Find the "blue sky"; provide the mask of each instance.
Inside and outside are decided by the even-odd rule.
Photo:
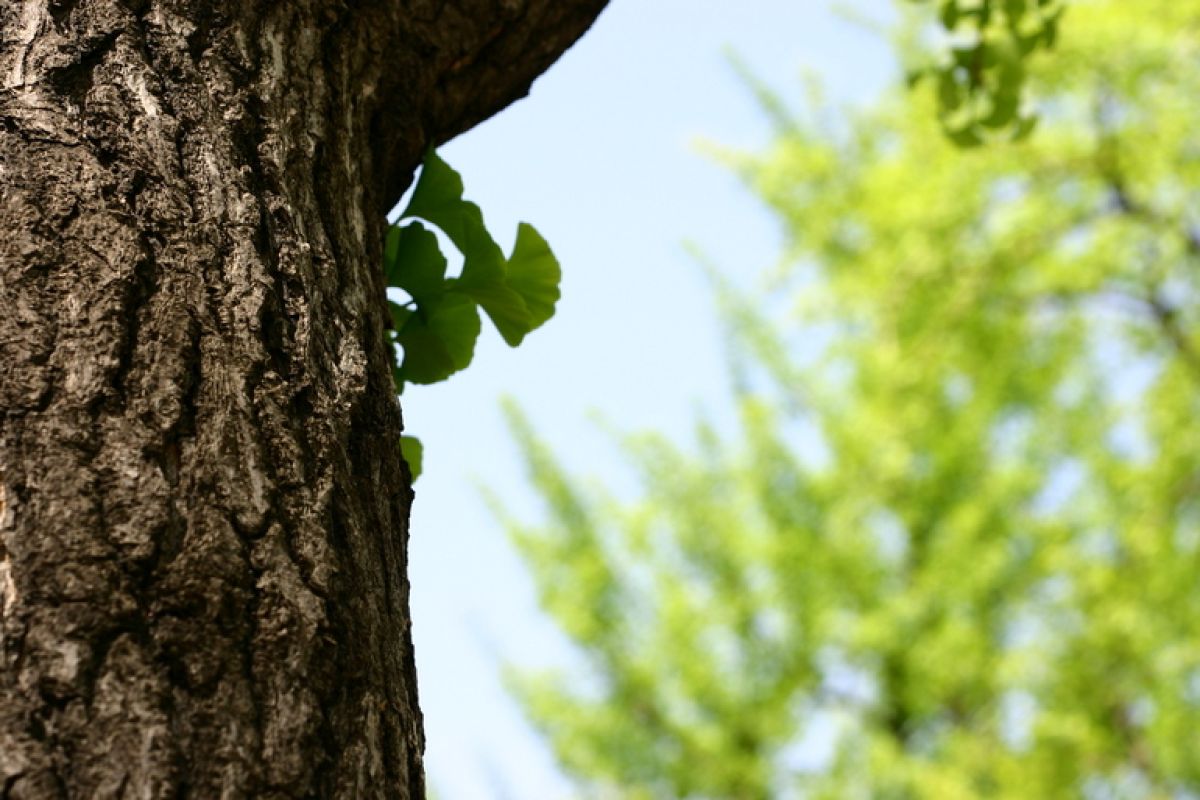
[[[753,71],[790,98],[800,97],[800,76],[816,73],[834,102],[863,102],[884,87],[896,72],[886,41],[840,17],[822,0],[641,0],[614,0],[592,31],[537,83],[529,97],[443,148],[442,155],[463,174],[467,197],[480,204],[490,228],[508,245],[520,220],[532,222],[553,246],[564,267],[563,296],[555,317],[514,351],[486,329],[471,367],[442,385],[409,388],[402,399],[406,428],[425,444],[425,473],[416,485],[410,569],[420,689],[428,739],[427,772],[441,800],[504,798],[552,800],[571,793],[545,748],[501,687],[501,663],[540,666],[565,663],[570,651],[538,610],[530,580],[482,498],[481,484],[501,496],[516,517],[535,521],[539,511],[501,417],[499,399],[512,395],[572,469],[619,483],[621,465],[607,436],[591,421],[596,414],[621,431],[653,429],[682,438],[699,412],[721,422],[730,418],[720,331],[702,273],[684,247],[691,241],[727,274],[746,286],[779,258],[779,233],[772,219],[730,174],[697,151],[699,139],[754,150],[770,140],[766,119],[724,55],[735,50]],[[890,0],[857,0],[849,5],[878,20],[892,12]]]

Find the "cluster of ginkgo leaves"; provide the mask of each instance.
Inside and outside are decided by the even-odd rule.
[[[990,136],[1006,134],[1017,139],[1027,136],[1037,122],[1035,116],[1022,109],[1022,95],[1026,80],[1026,58],[1037,50],[1050,48],[1055,41],[1067,0],[937,0],[939,20],[948,37],[935,62],[915,68],[909,73],[912,82],[928,78],[937,81],[940,121],[947,136],[962,147],[980,145]],[[928,3],[932,0],[913,0],[919,3]]]
[[[392,371],[397,393],[402,393],[406,383],[427,384],[441,381],[470,365],[481,329],[480,308],[488,315],[506,343],[514,347],[552,316],[560,293],[561,265],[541,235],[528,223],[520,223],[512,252],[507,258],[484,224],[481,208],[464,198],[461,176],[432,151],[425,159],[413,196],[397,222],[389,227],[384,249],[384,270],[388,287],[402,290],[409,298],[407,302],[388,301],[391,320],[388,341],[402,349],[403,359]],[[449,263],[439,244],[438,237],[427,225],[440,229],[464,258],[459,275],[448,275]],[[420,472],[422,448],[416,437],[404,436],[400,445],[414,477]]]

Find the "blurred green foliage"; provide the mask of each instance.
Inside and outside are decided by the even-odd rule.
[[[934,43],[931,47],[927,29],[913,28],[915,34],[927,34],[920,44],[907,48],[910,59],[909,80],[915,83],[925,78],[936,83],[939,119],[946,134],[960,146],[974,146],[1001,134],[1020,139],[1031,132],[1037,119],[1022,106],[1028,62],[1033,53],[1053,47],[1068,0],[908,0],[923,11],[935,7],[941,35],[932,37]]]
[[[397,224],[389,225],[385,240],[383,269],[387,287],[408,297],[405,303],[388,298],[389,323],[384,335],[393,356],[392,377],[397,394],[403,393],[406,383],[427,384],[443,381],[470,365],[481,330],[480,310],[485,311],[505,341],[514,348],[552,316],[560,294],[561,266],[542,236],[528,222],[519,224],[513,251],[507,258],[485,225],[480,207],[463,197],[464,186],[459,174],[432,150],[426,154],[414,191]],[[402,436],[399,445],[412,481],[421,476],[424,446],[416,436]],[[426,224],[437,227],[464,258],[460,273],[454,277],[448,274],[449,264],[435,233]],[[395,363],[396,349],[404,354],[400,363]]]
[[[632,502],[570,476],[516,411],[513,425],[549,514],[543,525],[509,524],[535,576],[542,604],[582,654],[579,669],[512,677],[521,701],[585,796],[641,798],[1179,798],[1200,796],[1200,86],[1200,3],[1195,0],[1095,0],[1073,4],[1052,55],[1037,60],[1024,79],[1041,100],[1039,131],[1022,141],[962,151],[937,133],[935,92],[889,96],[873,109],[850,116],[817,107],[780,131],[769,150],[734,163],[788,231],[789,260],[764,297],[722,288],[740,415],[739,429],[726,436],[701,423],[693,443],[682,447],[656,435],[629,436],[624,445],[641,487]]]

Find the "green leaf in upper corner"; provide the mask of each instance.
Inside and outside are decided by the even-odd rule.
[[[404,329],[407,324],[410,317],[416,312],[413,308],[399,304],[389,299],[387,302],[393,330],[398,332]]]
[[[991,89],[989,99],[991,106],[990,112],[980,119],[980,123],[986,127],[995,129],[1016,127],[1018,121],[1022,90],[1025,78],[1021,57],[1010,50],[998,57],[994,85]]]
[[[414,483],[422,472],[423,460],[423,446],[420,440],[416,437],[405,435],[400,438],[401,454],[408,466],[411,477]]]
[[[541,235],[530,225],[521,223],[512,255],[502,272],[487,274],[479,272],[464,276],[456,283],[456,288],[470,295],[483,307],[506,342],[511,346],[518,346],[526,335],[541,325],[553,315],[555,305],[560,296],[561,269],[558,261]]]
[[[942,115],[954,112],[961,107],[967,99],[968,95],[967,89],[956,77],[953,71],[944,68],[937,76],[937,93]]]
[[[946,137],[957,146],[964,148],[974,148],[982,145],[984,140],[978,131],[977,127],[973,122],[961,127],[954,127],[943,122],[942,129]]]
[[[469,365],[480,330],[480,322],[474,299],[450,289],[434,302],[420,305],[396,336],[396,341],[404,349],[404,359],[399,371],[399,378],[404,381],[420,384],[437,383]]]
[[[468,295],[483,308],[508,345],[516,347],[533,327],[529,311],[522,296],[507,282],[504,272],[483,278],[478,272],[469,278],[465,275],[454,284],[455,289]]]
[[[463,276],[478,270],[486,272],[500,272],[503,268],[503,253],[486,228],[478,205],[463,198],[463,183],[458,173],[434,153],[430,152],[426,158],[412,198],[402,217],[418,217],[434,224],[446,234],[464,256]]]
[[[1012,141],[1017,142],[1021,141],[1029,137],[1038,125],[1039,118],[1031,115],[1025,115],[1020,117],[1013,131]]]
[[[528,314],[521,296],[507,285],[504,253],[487,230],[479,206],[463,198],[463,185],[459,174],[433,152],[425,160],[417,186],[404,216],[420,217],[443,230],[463,255],[464,261],[461,275],[454,283],[454,288],[471,297],[482,306],[510,346],[517,344],[529,328]]]
[[[439,247],[436,235],[418,222],[414,221],[404,226],[393,226],[389,234],[388,249],[394,251],[395,261],[385,261],[388,285],[403,289],[419,302],[433,298],[445,291],[447,262]],[[400,232],[395,237],[391,236],[396,230]],[[392,248],[393,237],[396,243]]]
[[[463,198],[463,183],[458,173],[432,151],[426,158],[412,198],[401,217],[417,217],[440,228],[463,254],[464,262],[459,278],[445,279],[445,263],[432,233],[414,221],[399,233],[390,234],[385,253],[389,283],[408,290],[423,312],[442,292],[453,291],[474,301],[486,312],[508,345],[517,346],[528,333],[545,322],[552,314],[559,295],[560,265],[543,238],[531,226],[521,224],[511,259],[507,259],[486,228],[479,206]],[[441,358],[431,358],[430,364],[408,346],[405,353],[414,352],[414,367],[406,373],[430,376],[446,372]],[[420,380],[408,376],[414,383],[441,379]],[[425,331],[420,332],[422,342],[428,338]]]
[[[395,281],[399,270],[399,250],[400,240],[404,230],[402,226],[396,225],[390,225],[385,239],[384,254],[384,271],[387,285],[397,285]]]
[[[559,262],[544,239],[533,226],[521,222],[512,255],[508,261],[507,282],[523,299],[531,321],[530,330],[535,329],[546,322],[554,313],[555,306],[560,297],[561,268]]]
[[[940,10],[939,16],[944,27],[949,31],[953,31],[956,27],[958,23],[959,13],[959,8],[957,0],[943,0]]]

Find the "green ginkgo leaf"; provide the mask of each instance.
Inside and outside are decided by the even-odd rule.
[[[408,466],[411,478],[414,482],[420,476],[423,466],[423,446],[419,438],[403,434],[400,439],[401,454]]]
[[[1021,141],[1029,137],[1037,126],[1039,118],[1031,115],[1021,116],[1013,131],[1013,141]]]
[[[401,263],[399,257],[399,246],[403,228],[397,225],[391,225],[388,229],[385,240],[384,251],[384,272],[387,285],[396,285],[401,269]]]
[[[523,299],[530,318],[530,330],[535,329],[546,322],[553,314],[560,295],[561,269],[560,264],[545,240],[534,227],[526,223],[520,223],[512,255],[508,261],[507,277],[508,283]]]
[[[953,127],[944,123],[942,127],[944,133],[949,140],[960,147],[967,148],[971,148],[981,146],[984,140],[977,130],[977,126],[972,123],[962,127]]]
[[[475,303],[471,298],[454,291],[448,291],[428,307],[420,306],[396,335],[396,341],[404,349],[404,357],[399,373],[401,380],[419,384],[427,384],[441,381],[469,365],[473,357],[474,347],[480,331],[480,323]]]
[[[514,347],[552,315],[559,296],[560,266],[544,239],[529,225],[521,223],[511,258],[507,259],[486,228],[479,207],[463,198],[463,183],[458,173],[431,151],[426,158],[410,203],[400,217],[408,222],[390,226],[384,246],[384,267],[387,285],[405,290],[412,299],[407,305],[388,300],[391,327],[386,341],[403,349],[403,360],[391,370],[397,393],[402,393],[406,383],[426,384],[441,381],[470,364],[480,329],[479,307],[486,312],[505,341]],[[463,255],[463,268],[458,278],[446,276],[448,264],[435,234],[414,217],[440,229]],[[422,450],[419,440],[405,436],[400,446],[414,478],[420,473]]]
[[[446,234],[465,258],[463,276],[479,271],[490,273],[502,271],[504,262],[502,250],[487,230],[479,206],[463,198],[463,184],[460,175],[432,151],[426,158],[414,193],[402,217],[418,217],[434,224]]]
[[[507,344],[516,347],[534,326],[525,302],[521,295],[505,280],[506,275],[502,272],[488,279],[478,278],[478,273],[470,279],[464,276],[455,286],[456,290],[466,293],[483,308]]]
[[[414,220],[405,226],[393,226],[389,234],[389,244],[395,239],[395,265],[388,271],[388,285],[403,289],[416,300],[431,299],[445,291],[447,262],[439,247],[436,235]],[[393,238],[391,233],[399,231]]]
[[[388,299],[388,307],[393,331],[402,331],[408,323],[410,317],[416,312],[413,307],[400,304]]]
[[[948,30],[954,30],[958,23],[959,13],[958,3],[954,0],[943,0],[940,11],[940,15],[943,26]]]

